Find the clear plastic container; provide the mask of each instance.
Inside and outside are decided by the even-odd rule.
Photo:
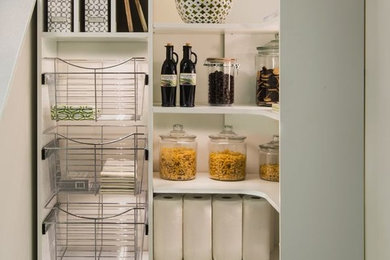
[[[191,180],[195,178],[196,174],[196,168],[197,144],[195,135],[187,135],[183,128],[183,125],[175,124],[172,131],[166,135],[160,135],[161,139],[160,144],[160,155],[159,159],[160,171],[160,176],[162,179],[173,180]]]
[[[226,106],[230,105],[234,103],[234,97],[235,79],[239,66],[235,59],[223,58],[207,58],[204,65],[208,67],[209,88],[208,91],[208,101],[210,105],[222,106]]]
[[[259,170],[260,178],[265,180],[277,182],[279,181],[279,135],[274,135],[272,141],[268,143],[259,146]]]
[[[258,106],[266,106],[270,107],[274,104],[279,102],[279,35],[275,34],[275,39],[263,46],[257,47],[258,53],[256,57],[256,69],[257,73],[256,86],[256,102]]]
[[[211,179],[226,181],[235,181],[244,180],[246,175],[246,149],[245,136],[240,136],[233,132],[232,126],[225,125],[223,131],[216,135],[210,135],[209,152],[209,171]]]

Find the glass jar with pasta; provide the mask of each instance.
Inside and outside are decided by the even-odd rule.
[[[209,150],[209,170],[210,178],[212,179],[224,181],[235,181],[244,180],[246,175],[246,149],[245,136],[240,136],[233,132],[233,128],[229,125],[225,125],[223,131],[216,135],[210,135]]]
[[[183,125],[175,124],[172,131],[166,135],[160,135],[161,138],[160,145],[159,165],[160,169],[160,178],[168,180],[176,180],[181,181],[194,179],[196,175],[196,148],[197,150],[196,136],[187,134],[184,130]]]
[[[279,135],[274,135],[272,141],[268,143],[259,146],[259,170],[260,178],[265,180],[277,182],[279,181]]]

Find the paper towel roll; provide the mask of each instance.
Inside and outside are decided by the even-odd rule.
[[[154,260],[182,260],[182,220],[183,216],[182,203],[182,195],[168,195],[159,195],[154,198]]]
[[[243,199],[243,260],[269,260],[274,241],[273,242],[274,235],[273,233],[274,229],[273,210],[270,204],[265,199],[252,196],[244,196]]]
[[[211,195],[185,195],[183,205],[183,251],[185,260],[212,260],[212,216]]]
[[[214,260],[242,260],[242,200],[240,196],[236,195],[215,195],[213,198],[213,256]]]

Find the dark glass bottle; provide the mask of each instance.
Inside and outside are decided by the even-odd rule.
[[[183,58],[180,64],[180,76],[179,80],[180,84],[180,107],[194,107],[195,100],[196,78],[196,71],[197,55],[192,51],[192,47],[189,43],[185,43],[187,44],[183,46]],[[193,54],[196,60],[192,62],[191,57]]]
[[[162,102],[162,106],[167,107],[172,107],[176,106],[176,99],[177,77],[177,72],[178,54],[173,51],[174,47],[172,44],[168,43],[165,47],[166,47],[166,58],[162,66],[161,73],[161,88]],[[175,56],[176,60],[172,57]]]

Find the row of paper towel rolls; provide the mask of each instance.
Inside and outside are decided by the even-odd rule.
[[[157,195],[154,199],[154,260],[256,260],[269,260],[271,251],[277,243],[277,213],[266,200],[258,197],[233,195],[184,195]]]

